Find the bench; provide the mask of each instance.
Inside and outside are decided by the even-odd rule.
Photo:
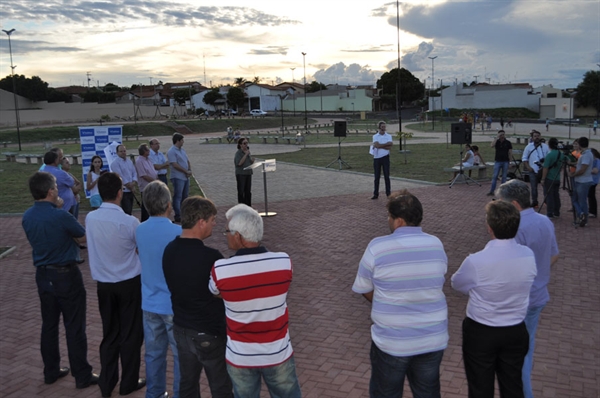
[[[16,157],[18,154],[19,153],[9,152],[4,152],[3,155],[6,156],[6,161],[9,162],[16,162]]]
[[[128,135],[124,136],[124,137],[127,142],[129,139],[130,138],[135,138],[136,142],[137,141],[144,136],[142,135]]]
[[[43,155],[33,154],[19,154],[21,155],[17,155],[17,157],[26,159],[25,160],[26,164],[32,164],[32,159],[35,159],[33,164],[41,164],[43,159]]]
[[[79,160],[80,160],[82,155],[80,154],[72,154],[74,155],[69,155],[72,157],[73,161],[72,160],[72,165],[78,165],[80,164]]]
[[[6,142],[2,142],[3,147],[6,148],[7,148],[7,145],[12,143],[10,142],[12,141],[4,141]]]
[[[521,140],[523,140],[523,144],[528,144],[529,137],[527,136],[517,136],[512,138],[516,138],[516,142],[517,144],[521,144]]]
[[[476,170],[478,171],[477,179],[481,180],[483,179],[487,179],[487,165],[473,165],[475,166],[466,167],[462,167],[463,172],[469,172],[469,177],[471,172],[471,171]],[[460,171],[460,166],[454,166],[450,168],[444,168],[444,171],[451,172],[455,173]]]

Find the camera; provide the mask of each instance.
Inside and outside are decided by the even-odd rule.
[[[559,141],[558,144],[558,149],[562,150],[565,154],[570,154],[573,149],[573,145],[571,144],[567,141],[566,144],[561,141]]]
[[[534,162],[534,164],[541,168],[542,166],[543,168],[543,164],[545,160],[545,158],[542,158],[538,161]]]

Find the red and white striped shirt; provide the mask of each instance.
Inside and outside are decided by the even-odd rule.
[[[234,257],[218,260],[213,267],[209,287],[212,293],[221,295],[225,304],[227,324],[227,344],[226,359],[229,364],[239,367],[266,367],[278,365],[290,358],[293,353],[288,330],[288,313],[286,299],[292,277],[292,265],[289,256],[282,252],[269,252],[263,247],[239,250]]]

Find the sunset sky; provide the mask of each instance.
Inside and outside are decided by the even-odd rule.
[[[302,81],[304,72],[302,52],[306,52],[306,81],[373,86],[380,75],[397,65],[396,3],[372,0],[256,0],[252,1],[232,0],[211,1],[131,0],[94,1],[72,0],[5,0],[0,9],[0,24],[4,30],[16,29],[11,38],[15,72],[29,76],[37,75],[54,87],[69,85],[87,85],[87,71],[91,74],[91,85],[113,83],[122,86],[143,83],[195,81],[208,85],[231,84],[235,78],[260,77],[262,82]],[[422,1],[400,2],[401,65],[431,87],[431,57],[435,57],[435,85],[457,82],[486,81],[493,83],[526,82],[536,87],[547,83],[560,88],[576,87],[586,71],[598,68],[600,61],[600,0],[548,0]],[[0,77],[11,74],[7,35],[3,33],[0,40]]]

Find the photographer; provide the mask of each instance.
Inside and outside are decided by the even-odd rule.
[[[523,152],[522,161],[525,169],[528,173],[531,189],[531,194],[532,200],[531,207],[535,207],[538,206],[538,195],[537,186],[538,182],[541,182],[542,178],[541,172],[545,158],[549,151],[548,147],[541,139],[541,133],[536,130],[532,130],[532,142],[529,143]]]
[[[562,164],[566,159],[562,154],[558,148],[558,140],[552,136],[549,141],[549,145],[550,151],[544,160],[543,166],[542,177],[545,200],[547,207],[547,214],[548,218],[558,217],[560,214],[560,209],[561,205],[559,193],[560,181],[560,172]]]
[[[577,163],[575,172],[569,170],[568,175],[574,178],[573,205],[576,212],[576,222],[580,227],[584,227],[587,223],[588,219],[588,207],[587,198],[590,187],[593,185],[592,171],[592,167],[594,160],[594,156],[588,148],[589,141],[587,137],[581,137],[578,141],[581,153]]]

